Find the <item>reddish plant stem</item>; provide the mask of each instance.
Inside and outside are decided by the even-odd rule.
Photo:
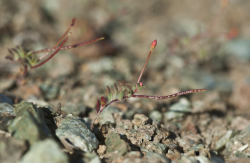
[[[145,64],[143,68],[137,81],[138,85],[140,81],[143,73],[146,67],[152,51],[151,49],[150,51]],[[137,89],[137,84],[136,86],[136,91]]]
[[[68,35],[62,42],[55,52],[50,55],[47,59],[37,65],[30,67],[33,68],[31,69],[36,68],[43,65],[44,64],[49,60],[56,54],[60,51],[62,47],[66,42],[71,34],[71,31]]]
[[[208,89],[193,89],[195,90],[190,90],[177,93],[169,95],[163,96],[159,96],[143,95],[131,95],[130,97],[128,96],[124,96],[122,100],[132,97],[135,98],[143,98],[154,99],[159,100],[166,99],[182,95],[187,94],[198,92],[206,91]],[[110,105],[115,102],[119,101],[121,100],[115,99],[106,104],[105,108],[109,106]]]
[[[73,17],[72,22],[70,26],[67,30],[63,35],[53,47],[54,48],[56,48],[66,35],[67,35],[71,28],[72,27],[74,26],[76,19],[74,18]],[[49,53],[49,52],[48,50],[45,54],[40,57],[39,57],[38,61],[39,61],[46,57]],[[35,54],[39,54],[37,53],[32,53]]]
[[[76,44],[72,45],[64,46],[61,47],[60,50],[64,50],[78,47],[83,46],[94,43],[95,42],[99,41],[104,39],[104,37],[100,37],[102,38],[99,38],[86,42]],[[56,50],[58,50],[59,47],[52,47],[54,48],[49,48],[36,51],[31,52],[34,54],[36,54],[44,52],[48,52]]]
[[[99,111],[96,116],[92,122],[91,127],[91,132],[93,129],[94,123],[97,118],[102,111]]]

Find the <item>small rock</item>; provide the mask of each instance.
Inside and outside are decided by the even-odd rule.
[[[0,141],[0,157],[1,163],[9,163],[16,162],[21,158],[23,154],[27,149],[26,142],[23,140],[12,138],[1,138]]]
[[[142,114],[136,114],[135,113],[134,118],[132,121],[133,124],[138,126],[143,125],[145,125],[148,121],[149,118]]]
[[[178,160],[181,156],[182,155],[178,152],[176,153],[167,153],[166,156],[168,158],[171,160]]]
[[[160,112],[156,110],[155,110],[151,112],[149,116],[152,120],[158,122],[159,124],[162,120],[162,116],[163,117],[161,112]]]
[[[218,140],[215,144],[215,150],[218,150],[225,146],[228,141],[229,141],[232,136],[233,132],[232,130],[228,130],[226,134]]]
[[[166,112],[165,115],[164,114],[166,120],[168,120],[181,117],[184,116],[185,113],[189,113],[191,110],[190,102],[185,98],[181,98],[178,103],[175,104],[170,107],[169,111]]]
[[[148,162],[155,162],[170,163],[171,161],[171,160],[163,155],[152,152],[146,152],[145,157],[146,157]]]
[[[61,109],[67,114],[72,114],[76,116],[83,115],[87,112],[87,107],[83,104],[80,103],[76,104],[70,102],[66,102],[62,107]]]
[[[111,122],[111,124],[114,124],[115,123],[115,119],[113,115],[116,113],[120,113],[120,110],[118,108],[111,106],[107,107],[107,108],[103,110],[102,115],[101,113],[99,117],[98,117],[100,125],[101,124],[105,124],[107,122]]]
[[[175,163],[201,163],[197,160],[195,159],[197,158],[193,157],[189,156],[191,157],[184,156],[180,156],[182,157],[180,159],[175,161]]]
[[[161,143],[156,142],[152,142],[150,141],[145,144],[147,145],[143,145],[144,148],[151,152],[155,152],[159,154],[165,155],[167,147],[167,146]]]
[[[235,157],[242,158],[249,158],[249,154],[244,153],[239,151],[236,151],[234,154]]]
[[[133,119],[135,114],[142,114],[146,113],[145,109],[140,108],[138,109],[130,109],[124,113],[126,119],[132,120]]]
[[[64,154],[55,141],[51,139],[47,139],[43,141],[41,141],[31,146],[30,150],[24,155],[20,162],[21,163],[44,163],[48,162],[55,163],[68,163],[68,159],[66,155],[67,154]]]
[[[130,148],[128,144],[122,139],[121,139],[119,134],[114,132],[109,132],[105,141],[105,143],[107,147],[107,153],[110,153],[115,152],[115,156],[121,156],[125,154],[130,151]]]
[[[15,107],[16,117],[8,128],[9,132],[13,135],[12,136],[16,138],[28,140],[28,142],[32,144],[38,141],[46,138],[51,136],[50,130],[48,128],[46,124],[44,119],[43,112],[31,103],[25,102],[23,102],[19,104]]]
[[[99,157],[99,156],[94,153],[84,153],[84,156],[82,160],[83,163],[101,163],[101,161]]]
[[[14,109],[14,107],[7,103],[0,103],[0,114],[7,114],[11,116],[16,116]]]
[[[8,131],[6,130],[8,130],[8,126],[11,124],[15,117],[15,115],[14,108],[10,105],[6,103],[0,103],[0,130]]]
[[[250,144],[250,126],[249,126],[243,130],[238,134],[232,138],[226,143],[225,150],[225,158],[229,158],[234,156],[234,152],[238,150],[241,147],[247,144]],[[244,151],[243,151],[244,153],[246,152]]]
[[[62,141],[62,139],[66,139],[68,140],[75,146],[86,152],[91,152],[95,149],[97,148],[99,143],[94,134],[90,131],[85,123],[79,118],[69,114],[65,118],[60,120],[59,125],[57,130],[56,128],[56,134]]]
[[[41,91],[43,92],[44,96],[45,99],[50,100],[54,99],[58,96],[59,90],[59,86],[51,84],[41,84],[40,87]]]
[[[106,150],[107,147],[104,145],[99,145],[99,147],[97,151],[98,154],[101,155],[105,154]]]

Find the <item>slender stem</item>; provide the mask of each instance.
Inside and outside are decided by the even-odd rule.
[[[150,50],[150,51],[145,64],[138,79],[137,81],[138,85],[140,81],[143,73],[145,69],[151,54],[152,50]],[[136,85],[136,87],[137,87],[137,86]]]
[[[120,101],[131,97],[136,98],[145,98],[152,99],[161,100],[170,98],[186,94],[194,93],[199,92],[205,91],[208,89],[195,89],[193,90],[184,91],[177,93],[173,94],[164,96],[159,96],[143,95],[131,95],[130,97],[128,96],[124,96]],[[115,99],[106,104],[105,108],[112,104],[113,103],[119,101],[119,99]]]
[[[60,50],[64,50],[78,47],[88,45],[93,43],[104,39],[104,37],[100,37],[102,38],[99,38],[86,42],[75,44],[74,45],[62,46]],[[43,50],[34,51],[31,53],[36,54],[44,52],[48,52],[53,51],[58,49],[60,47],[51,47],[53,48],[41,49]]]
[[[115,99],[106,104],[104,108],[100,111],[98,113],[92,122],[91,127],[91,131],[93,130],[93,126],[95,121],[99,115],[104,109],[113,103],[116,102],[132,97],[135,98],[146,98],[150,99],[161,100],[170,98],[186,94],[194,93],[199,92],[205,91],[208,89],[195,89],[193,90],[184,91],[177,93],[173,94],[164,96],[159,96],[143,95],[131,95],[130,97],[128,96],[124,96],[121,100],[117,99]]]
[[[138,98],[144,98],[153,99],[160,100],[174,97],[186,94],[194,93],[199,92],[205,91],[208,89],[195,89],[193,90],[185,91],[169,95],[163,96],[158,96],[142,95],[131,95],[131,97]]]
[[[54,48],[56,48],[66,35],[67,35],[71,28],[72,27],[74,26],[76,19],[74,18],[73,17],[72,22],[70,26],[67,30],[58,41],[53,47]],[[39,61],[46,57],[49,53],[51,51],[47,51],[44,55],[40,56],[38,60]],[[38,53],[34,53],[33,51],[33,54],[36,54],[41,53],[39,51],[41,51],[40,49],[38,52],[37,50]]]
[[[93,130],[93,126],[95,121],[101,112],[102,111],[99,111],[96,116],[92,122],[91,127],[91,132]]]
[[[71,34],[71,31],[68,35],[63,41],[54,53],[53,53],[45,60],[37,65],[30,67],[33,68],[31,69],[36,68],[42,65],[52,58],[55,54],[59,52],[62,47],[66,42]]]

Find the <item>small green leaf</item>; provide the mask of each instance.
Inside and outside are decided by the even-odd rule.
[[[135,85],[129,83],[125,84],[131,86],[133,91],[135,91],[136,87]]]
[[[30,52],[27,53],[26,56],[31,56],[33,54],[31,50]]]
[[[118,88],[116,84],[114,83],[115,92],[113,97],[115,98],[113,99],[116,99],[118,91]]]
[[[147,88],[147,86],[142,86],[137,88],[139,88],[139,91],[144,88]]]
[[[108,98],[108,99],[110,102],[113,98],[113,94],[109,87],[107,85]]]
[[[122,82],[118,81],[117,81],[121,86],[123,91],[124,89],[125,91],[125,88]]]
[[[131,96],[133,92],[132,90],[130,91],[128,91],[128,97],[132,97]]]
[[[125,90],[124,90],[120,92],[118,96],[118,99],[121,100],[122,100],[125,95]]]

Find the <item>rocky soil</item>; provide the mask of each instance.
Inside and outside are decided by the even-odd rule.
[[[82,163],[89,162],[93,163],[134,162],[201,163],[248,162],[250,155],[250,56],[250,50],[249,13],[250,1],[205,1],[193,0],[180,2],[167,0],[145,1],[73,1],[59,0],[51,1],[47,0],[37,1],[26,0],[22,1],[11,0],[0,2],[0,139],[0,163]],[[104,36],[105,40],[87,46],[59,52],[47,63],[36,69],[31,69],[23,80],[22,86],[16,83],[16,76],[20,71],[20,65],[5,59],[8,54],[7,48],[12,48],[18,45],[22,45],[29,50],[36,50],[52,47],[69,27],[71,21],[75,16],[76,21],[67,45],[89,40]],[[93,131],[90,130],[90,125],[96,114],[96,101],[102,96],[107,97],[106,88],[107,84],[113,90],[113,85],[117,80],[135,84],[146,60],[151,42],[156,38],[158,43],[152,54],[142,79],[143,83],[148,87],[137,94],[161,96],[193,89],[208,89],[204,92],[190,94],[164,100],[142,99],[130,98],[121,102],[114,103],[103,111],[95,122]]]

